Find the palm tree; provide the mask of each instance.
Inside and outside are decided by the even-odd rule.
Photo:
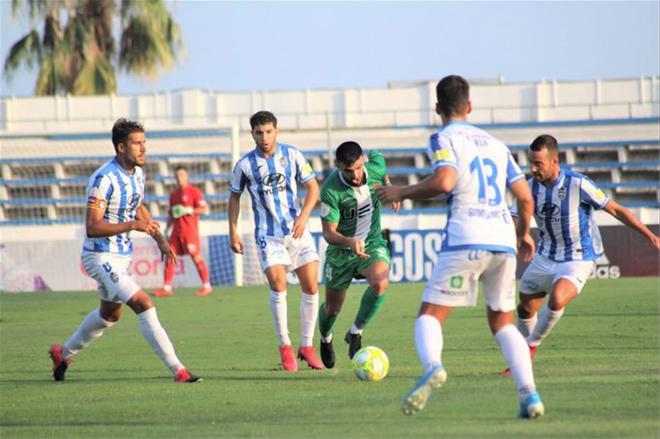
[[[15,18],[21,11],[27,11],[32,22],[32,29],[12,46],[5,61],[4,69],[9,77],[22,63],[31,68],[38,67],[38,75],[35,87],[35,95],[73,94],[78,95],[110,94],[116,92],[116,69],[154,79],[160,70],[171,68],[182,50],[179,28],[161,0],[122,0],[119,12],[119,55],[116,50],[116,39],[113,33],[113,20],[118,13],[115,0],[12,0],[12,12]],[[40,35],[35,24],[39,19],[43,21],[43,30]]]

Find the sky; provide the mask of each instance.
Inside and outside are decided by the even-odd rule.
[[[390,81],[413,81],[436,80],[448,74],[459,74],[469,79],[503,78],[505,82],[634,78],[660,74],[660,11],[658,1],[517,2],[231,2],[178,0],[167,3],[182,31],[185,53],[176,66],[152,81],[119,74],[118,94],[135,94],[190,88],[219,91],[282,90],[313,88],[342,88],[387,87]],[[4,61],[11,45],[29,30],[29,20],[12,20],[10,0],[0,0],[0,58]],[[0,89],[1,96],[28,96],[33,94],[36,72],[22,68],[10,81],[3,71]]]

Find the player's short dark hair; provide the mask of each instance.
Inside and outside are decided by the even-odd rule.
[[[351,141],[347,141],[339,145],[336,150],[335,155],[336,160],[344,165],[349,166],[356,162],[363,154],[363,151],[361,147],[357,142]]]
[[[176,166],[174,170],[175,173],[181,170],[188,172],[188,168],[184,165],[180,164]]]
[[[439,112],[446,116],[451,116],[457,114],[461,114],[466,111],[469,100],[469,83],[463,77],[456,75],[451,75],[443,78],[439,81],[436,87],[436,94]]]
[[[115,150],[120,143],[126,144],[128,139],[129,135],[135,132],[140,132],[144,133],[145,130],[142,124],[136,121],[129,120],[124,118],[119,118],[114,124],[112,130],[112,140]]]
[[[546,149],[553,155],[558,154],[558,143],[556,139],[552,136],[548,134],[543,134],[536,137],[530,146],[529,149],[536,152]]]
[[[277,119],[274,114],[268,111],[260,111],[250,116],[250,124],[252,129],[254,130],[256,126],[263,125],[270,123],[272,123],[275,128],[277,128]]]

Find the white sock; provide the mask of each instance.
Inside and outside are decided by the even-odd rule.
[[[517,327],[520,333],[526,338],[531,334],[535,327],[537,323],[537,314],[534,314],[533,316],[527,319],[523,319],[518,316],[517,323]]]
[[[211,286],[210,282],[205,283],[203,284],[203,288],[208,289],[212,288],[211,287]]]
[[[163,288],[166,291],[171,292],[172,290],[172,286],[168,284],[165,284]]]
[[[539,346],[544,338],[550,333],[563,314],[565,308],[555,311],[551,310],[546,303],[541,309],[538,314],[538,320],[533,330],[527,339],[527,341],[530,346]]]
[[[362,335],[363,331],[363,328],[359,328],[353,323],[351,328],[350,329],[350,333],[353,334],[357,334]]]
[[[315,330],[318,315],[319,301],[319,297],[318,293],[314,295],[303,292],[301,295],[300,309],[301,329],[301,346],[311,346]]]
[[[333,339],[333,333],[329,333],[327,337],[320,336],[320,340],[324,343],[330,343]]]
[[[79,327],[69,339],[64,343],[62,355],[64,359],[68,359],[77,354],[80,350],[88,345],[101,336],[106,328],[113,326],[117,322],[110,322],[105,320],[101,317],[99,309],[95,309],[87,315]]]
[[[441,325],[437,318],[429,315],[422,315],[417,318],[415,324],[415,342],[418,356],[423,367],[425,373],[434,367],[442,364],[441,357],[443,346],[443,337]]]
[[[270,289],[269,305],[273,318],[275,329],[279,339],[280,346],[291,345],[291,341],[289,337],[287,314],[287,292],[277,292]]]
[[[162,326],[158,318],[155,307],[153,307],[137,315],[141,331],[144,337],[168,368],[174,373],[184,367],[176,355],[174,348],[166,332]]]
[[[496,340],[500,347],[505,360],[511,371],[512,376],[516,383],[519,397],[523,402],[529,394],[534,392],[536,388],[533,375],[532,364],[529,349],[523,337],[513,324],[504,326],[495,335]]]

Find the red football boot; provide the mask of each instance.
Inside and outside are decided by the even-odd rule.
[[[298,358],[307,362],[310,368],[315,369],[322,369],[325,368],[317,356],[315,350],[313,346],[300,346],[298,353]]]
[[[279,348],[281,360],[282,365],[285,371],[294,372],[298,370],[298,366],[293,349],[291,345],[286,345]]]

